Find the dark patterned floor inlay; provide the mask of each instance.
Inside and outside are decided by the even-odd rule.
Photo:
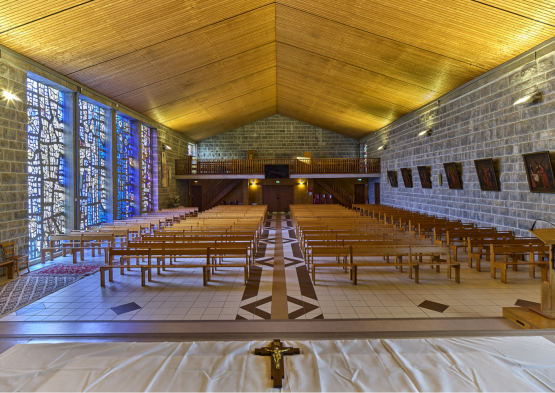
[[[236,318],[236,320],[247,320],[247,319],[239,315],[237,315]]]
[[[271,222],[270,221],[266,221],[265,226],[265,227],[269,228],[267,227],[271,227]]]
[[[274,259],[275,258],[271,257],[269,258],[258,260],[255,261],[255,264],[259,264],[273,268],[274,266],[273,264]],[[273,263],[269,263],[270,262],[271,262]]]
[[[429,310],[438,312],[443,313],[450,306],[426,300],[425,301],[418,305],[418,307],[424,308]]]
[[[261,267],[253,265],[250,269],[249,275],[243,296],[241,300],[246,300],[250,298],[254,297],[258,295],[262,271],[263,270]]]
[[[297,239],[296,236],[295,231],[292,229],[288,231],[289,235],[289,238],[293,239]]]
[[[529,301],[521,299],[518,299],[515,303],[515,305],[521,307],[539,306],[542,304],[535,302]]]
[[[269,230],[264,230],[262,233],[261,237],[259,238],[262,239],[267,239],[269,236]]]
[[[287,263],[283,266],[288,267],[293,266],[299,264],[304,264],[304,261],[302,260],[298,260],[286,257],[284,257],[284,260],[290,261],[290,263]]]
[[[257,300],[249,304],[239,307],[244,310],[260,317],[264,319],[271,319],[271,314],[266,311],[260,309],[256,307],[258,307],[268,303],[272,301],[272,296],[270,296],[263,299]]]
[[[306,265],[304,265],[296,268],[297,275],[302,296],[318,301],[313,284],[308,271]]]
[[[120,315],[129,312],[137,310],[142,308],[139,305],[134,302],[129,303],[118,306],[113,307],[110,309],[116,313],[116,314]]]
[[[286,225],[289,227],[293,227],[293,225],[291,221],[286,221]]]
[[[298,242],[296,243],[291,243],[291,247],[292,251],[294,257],[297,258],[303,259],[303,256],[299,246]]]
[[[324,319],[323,314],[321,314],[317,316],[311,319]]]
[[[293,242],[297,242],[297,240],[296,239],[292,240],[294,239],[283,239],[282,242],[284,244],[292,243]]]
[[[301,308],[297,310],[290,313],[289,312],[288,318],[291,319],[295,319],[319,308],[319,307],[303,301],[292,297],[291,296],[287,296],[287,301],[297,305],[301,306]]]
[[[266,244],[263,243],[259,243],[255,256],[255,258],[264,258],[266,253]]]
[[[285,219],[288,220],[290,220],[290,215],[285,215]]]
[[[16,311],[16,315],[22,315],[29,314],[31,313],[40,311],[45,309],[46,308],[43,303],[40,303],[36,304],[32,304],[24,307]]]

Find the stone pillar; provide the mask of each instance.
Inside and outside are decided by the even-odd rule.
[[[25,255],[28,251],[28,212],[27,151],[27,134],[26,71],[18,68],[4,60],[0,60],[0,91],[8,91],[18,96],[22,101],[7,100],[0,94],[0,243],[15,242],[17,252]],[[5,259],[2,253],[0,260]]]

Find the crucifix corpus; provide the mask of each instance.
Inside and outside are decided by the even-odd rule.
[[[300,348],[283,347],[279,339],[275,339],[270,347],[256,348],[255,351],[255,355],[267,356],[271,356],[271,377],[274,383],[274,388],[282,388],[282,382],[285,373],[284,366],[283,356],[293,355],[300,354]]]

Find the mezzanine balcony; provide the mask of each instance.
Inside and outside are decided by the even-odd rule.
[[[219,178],[242,179],[265,179],[265,165],[283,165],[289,167],[289,178],[335,178],[339,177],[358,178],[380,177],[380,158],[305,158],[283,159],[198,159],[194,161],[192,156],[185,159],[175,159],[175,174],[176,179],[212,179]]]

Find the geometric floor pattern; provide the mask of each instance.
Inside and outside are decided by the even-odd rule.
[[[304,263],[289,215],[272,213],[265,224],[259,248],[245,287],[242,269],[217,269],[207,287],[202,286],[202,273],[200,269],[168,269],[160,276],[153,274],[153,281],[141,288],[141,272],[134,270],[120,277],[119,271],[114,271],[114,282],[101,289],[99,273],[95,273],[44,297],[18,311],[2,316],[1,321],[123,321],[236,320],[271,319],[273,303],[274,258],[276,247],[280,248],[278,268],[284,270],[286,296],[279,296],[279,302],[286,303],[288,319],[342,319],[399,318],[502,317],[502,307],[535,303],[540,302],[540,278],[528,278],[528,269],[508,270],[508,284],[502,284],[499,279],[491,280],[488,265],[480,273],[468,268],[465,257],[461,258],[461,284],[447,278],[444,269],[440,273],[426,267],[420,268],[420,284],[416,284],[404,273],[400,273],[393,267],[359,268],[357,286],[353,285],[341,268],[319,268],[313,283]],[[62,263],[71,263],[71,256],[32,266],[31,270]],[[104,264],[104,255],[93,257],[86,253],[85,263]],[[281,228],[281,241],[276,244],[277,219]],[[0,284],[6,282],[6,278],[0,278]]]

